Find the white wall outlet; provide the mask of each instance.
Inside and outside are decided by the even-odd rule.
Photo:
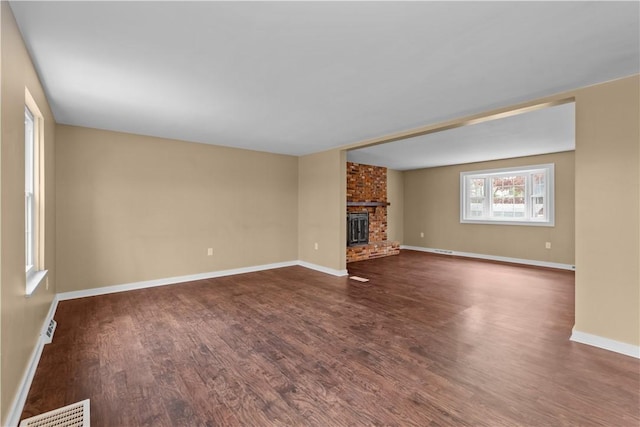
[[[551,249],[551,242],[546,242],[545,244],[545,248],[547,249]]]
[[[420,232],[420,237],[423,238],[424,238],[424,232]]]
[[[314,245],[314,249],[317,250],[319,249],[319,246],[317,242],[315,242]]]
[[[208,256],[212,256],[213,254],[213,248],[208,248],[207,250],[207,254]]]

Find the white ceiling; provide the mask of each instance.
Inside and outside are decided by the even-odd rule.
[[[639,28],[640,2],[154,2],[10,2],[58,123],[98,128],[295,155],[305,154],[517,103],[558,92],[638,73],[640,66]]]
[[[467,126],[350,151],[347,155],[348,160],[353,162],[387,167],[398,170],[406,170],[518,157],[575,150],[575,103],[569,103]]]

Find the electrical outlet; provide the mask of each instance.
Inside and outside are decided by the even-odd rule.
[[[424,232],[420,232],[420,237],[423,238],[424,238]]]
[[[213,248],[208,248],[207,250],[207,254],[208,256],[212,256],[213,254]]]
[[[319,249],[319,246],[317,242],[315,242],[314,245],[314,249],[317,250]]]
[[[551,249],[551,242],[546,242],[545,244],[545,248],[547,249]]]

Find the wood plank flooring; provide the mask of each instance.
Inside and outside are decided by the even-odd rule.
[[[90,397],[92,426],[352,426],[357,425],[422,426],[640,426],[640,363],[636,359],[568,341],[574,321],[574,273],[501,264],[405,251],[397,256],[349,264],[349,273],[371,279],[367,284],[334,277],[300,267],[294,267],[61,302],[55,316],[58,324],[53,343],[45,346],[22,417],[27,417]]]

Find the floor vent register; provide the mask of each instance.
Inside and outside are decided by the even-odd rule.
[[[19,427],[90,427],[90,400],[88,399],[82,401],[26,419],[20,422]]]

